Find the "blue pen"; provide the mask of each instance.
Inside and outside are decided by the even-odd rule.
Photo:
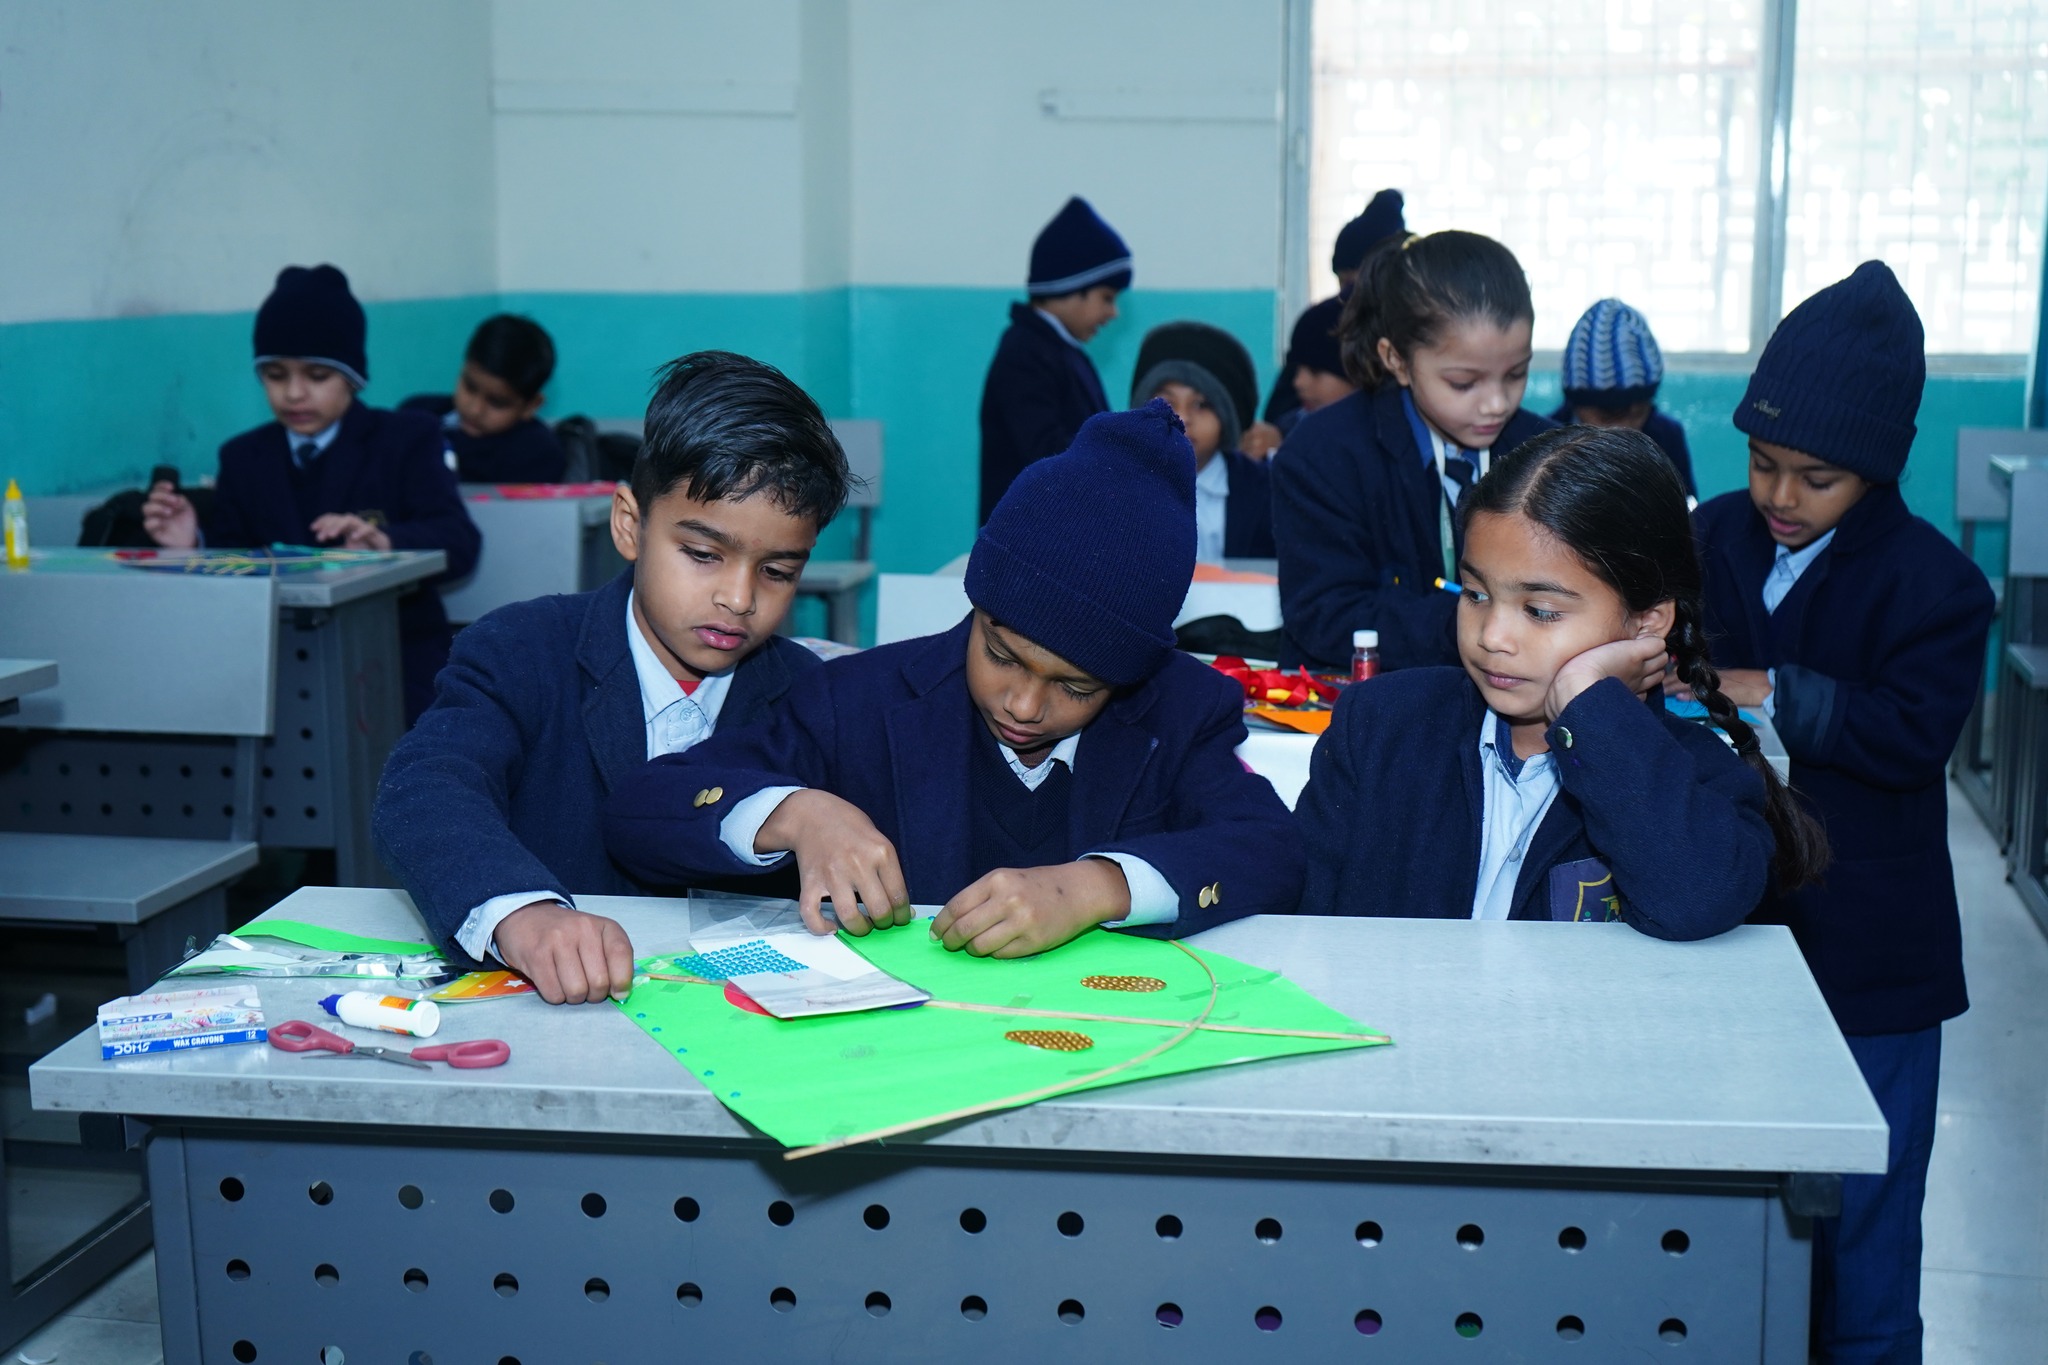
[[[1441,577],[1434,579],[1434,585],[1439,589],[1455,595],[1462,595],[1464,591],[1462,585],[1447,580]]]

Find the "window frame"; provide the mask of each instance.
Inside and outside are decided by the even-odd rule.
[[[1757,222],[1747,351],[1665,352],[1667,369],[1701,373],[1748,373],[1782,317],[1791,166],[1789,156],[1797,44],[1797,0],[1762,0],[1759,86]],[[1309,219],[1309,173],[1313,135],[1313,14],[1316,0],[1283,0],[1284,41],[1282,259],[1278,338],[1286,338],[1292,321],[1310,302]],[[2032,352],[1930,353],[1926,361],[1930,374],[2033,377],[2048,359],[2041,336],[2048,335],[2048,262],[2044,262],[2040,278],[2043,310]],[[1537,351],[1532,360],[1536,369],[1557,369],[1561,352]]]

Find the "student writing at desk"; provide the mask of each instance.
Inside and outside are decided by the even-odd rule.
[[[361,550],[441,550],[448,557],[444,578],[459,578],[474,569],[481,539],[462,504],[438,426],[430,417],[369,407],[356,398],[368,380],[365,315],[339,268],[286,267],[255,317],[255,367],[276,420],[235,437],[221,446],[215,498],[203,527],[190,501],[166,482],[154,486],[142,509],[145,529],[160,546],[262,549],[274,543],[314,543]],[[431,699],[433,679],[449,653],[449,626],[437,591],[429,582],[400,600],[399,614],[407,723],[417,717]]]
[[[972,615],[950,631],[835,660],[801,682],[769,724],[648,765],[617,788],[607,810],[607,844],[625,867],[650,880],[685,883],[700,873],[745,874],[796,861],[806,922],[824,932],[820,901],[829,896],[839,924],[854,934],[907,921],[909,903],[944,903],[934,928],[948,948],[1005,957],[1043,951],[1100,924],[1160,937],[1184,935],[1243,914],[1292,912],[1300,891],[1301,837],[1270,783],[1246,771],[1233,751],[1245,738],[1241,688],[1174,647],[1173,621],[1194,567],[1193,453],[1171,408],[1156,400],[1140,410],[1091,418],[1067,451],[1022,472],[977,538],[965,579]]]
[[[475,959],[495,959],[525,974],[551,1004],[622,997],[631,989],[632,947],[615,921],[575,910],[572,893],[639,894],[647,889],[606,857],[599,818],[606,794],[649,760],[757,721],[779,706],[795,681],[821,666],[808,650],[778,635],[819,532],[845,504],[849,479],[844,453],[813,400],[773,367],[729,353],[705,352],[679,358],[662,371],[630,482],[613,494],[612,542],[632,568],[598,591],[508,604],[461,632],[433,705],[393,751],[380,783],[374,817],[379,848],[443,943]]]

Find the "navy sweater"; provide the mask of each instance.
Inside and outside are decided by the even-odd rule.
[[[600,815],[607,793],[647,761],[642,695],[625,629],[631,570],[598,590],[510,604],[488,614],[459,633],[434,704],[393,750],[380,781],[372,825],[380,854],[401,880],[441,942],[461,957],[452,937],[471,910],[495,896],[545,888],[555,894],[643,894],[650,889],[615,866],[604,852]],[[718,734],[760,721],[799,678],[820,668],[816,656],[785,638],[774,637],[738,666],[718,720]]]
[[[1273,513],[1285,639],[1293,655],[1282,662],[1348,671],[1355,629],[1377,629],[1383,670],[1456,662],[1454,633],[1456,597],[1432,586],[1443,572],[1439,512],[1445,496],[1433,462],[1426,461],[1403,409],[1401,387],[1389,382],[1375,393],[1361,391],[1303,417],[1274,463]],[[1554,424],[1543,417],[1518,408],[1492,448],[1501,455]]]
[[[1235,450],[1218,453],[1227,463],[1229,471],[1229,492],[1225,508],[1224,557],[1269,559],[1277,556],[1273,530],[1271,461],[1252,459]]]
[[[1001,339],[987,373],[980,409],[981,452],[979,518],[983,523],[1019,473],[1028,463],[1065,451],[1087,418],[1110,409],[1095,365],[1082,350],[1063,339],[1042,314],[1028,304],[1011,305],[1011,323]]]
[[[1777,669],[1774,721],[1792,761],[1792,785],[1827,830],[1834,858],[1821,883],[1771,901],[1764,918],[1790,924],[1844,1033],[1896,1033],[1922,1030],[1967,1009],[1958,910],[1947,840],[1946,767],[1981,681],[1994,599],[1982,572],[1936,529],[1910,513],[1894,484],[1867,491],[1774,613],[1765,614],[1761,594],[1776,548],[1746,492],[1727,493],[1702,505],[1695,514],[1706,578],[1709,644],[1718,666]]]
[[[464,483],[522,484],[562,482],[567,471],[567,456],[549,426],[537,418],[528,418],[495,435],[471,436],[449,418],[453,411],[453,398],[448,395],[417,395],[400,403],[400,410],[426,413],[441,419],[447,446],[456,455],[458,480]]]
[[[1608,918],[1591,905],[1618,892],[1620,919],[1655,937],[1681,940],[1705,938],[1740,924],[1763,896],[1776,843],[1765,820],[1763,780],[1712,730],[1644,704],[1613,678],[1581,692],[1547,732],[1562,788],[1529,842],[1515,886],[1511,919]],[[1485,796],[1478,741],[1487,706],[1462,668],[1413,669],[1345,689],[1329,730],[1313,751],[1311,777],[1296,809],[1311,854],[1302,913],[1469,919],[1477,886]]]
[[[461,500],[454,472],[447,468],[440,426],[426,415],[377,409],[355,402],[346,410],[335,438],[306,472],[296,469],[283,425],[274,421],[234,437],[221,446],[217,491],[203,529],[209,547],[262,549],[274,543],[313,544],[310,521],[327,513],[352,513],[379,521],[396,550],[442,550],[447,556],[447,571],[399,600],[406,717],[410,723],[431,700],[434,675],[448,658],[448,622],[434,583],[470,574],[477,562],[481,539]]]
[[[859,806],[896,848],[913,902],[940,905],[992,869],[973,858],[970,745],[981,722],[968,694],[964,669],[969,622],[944,634],[903,641],[838,660],[800,683],[766,726],[729,735],[723,731],[688,753],[655,760],[618,788],[607,809],[607,844],[620,865],[651,881],[687,881],[700,872],[735,875],[758,871],[725,848],[719,826],[737,802],[767,786],[800,785],[829,791]],[[1180,901],[1178,921],[1132,931],[1160,937],[1186,935],[1242,915],[1292,912],[1300,895],[1303,851],[1295,824],[1269,782],[1246,771],[1233,751],[1245,738],[1241,689],[1189,656],[1175,653],[1156,677],[1117,696],[1081,734],[1071,782],[1068,847],[1079,852],[1127,852],[1147,861],[1171,884]],[[720,796],[698,805],[699,795],[716,788]]]
[[[1688,495],[1697,497],[1697,488],[1687,441],[1682,425],[1653,406],[1642,430],[1656,443],[1677,470]],[[1551,414],[1551,421],[1564,425],[1574,424],[1575,420],[1570,404],[1563,404]]]

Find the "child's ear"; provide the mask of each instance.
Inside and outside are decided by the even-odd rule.
[[[1404,359],[1388,338],[1382,337],[1377,342],[1377,353],[1382,366],[1388,375],[1403,387],[1410,387],[1410,376]]]
[[[1635,638],[1655,638],[1661,640],[1668,638],[1675,624],[1675,601],[1666,600],[1635,616]]]
[[[636,563],[642,549],[640,545],[642,518],[634,495],[627,484],[621,482],[615,488],[610,514],[610,528],[615,547],[623,559],[629,563]]]

